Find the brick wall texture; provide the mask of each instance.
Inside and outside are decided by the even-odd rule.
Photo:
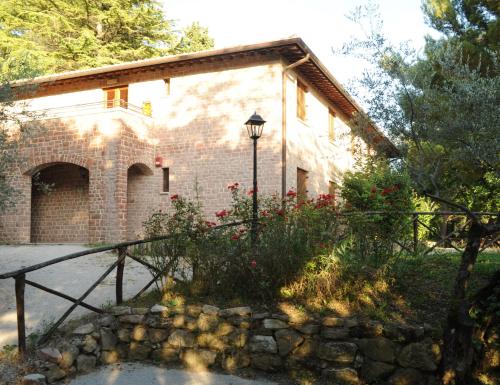
[[[74,105],[103,101],[103,92],[99,89],[80,89],[65,93],[45,96],[27,101],[33,110],[42,111],[48,108],[61,107],[59,115],[41,114],[35,125],[33,138],[20,149],[21,160],[8,176],[19,194],[16,204],[0,215],[0,242],[73,242],[86,243],[115,242],[142,237],[142,224],[154,211],[170,209],[170,193],[193,198],[198,194],[208,217],[228,206],[231,198],[226,186],[236,181],[250,190],[252,179],[252,143],[243,124],[255,110],[267,120],[262,138],[258,142],[258,169],[259,191],[265,194],[281,193],[282,109],[282,63],[277,57],[250,63],[237,63],[231,69],[221,65],[198,73],[178,72],[170,79],[170,92],[166,93],[164,79],[129,82],[129,102],[140,106],[146,102],[151,102],[153,114],[147,117],[130,109],[116,108],[106,109],[99,105],[93,110],[82,110]],[[328,181],[337,178],[338,169],[344,169],[349,152],[342,153],[341,162],[333,156],[341,150],[328,144],[328,104],[312,91],[308,94],[311,118],[307,125],[297,122],[295,111],[296,76],[292,75],[287,82],[287,189],[296,187],[296,168],[301,167],[310,173],[310,194],[328,192]],[[170,192],[164,193],[162,167],[155,167],[155,156],[162,156],[162,166],[170,169]],[[55,186],[50,194],[43,194],[32,184],[34,176]]]

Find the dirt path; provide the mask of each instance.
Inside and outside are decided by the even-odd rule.
[[[27,274],[28,279],[76,298],[83,294],[90,286],[116,259],[116,255],[111,253],[103,253],[86,256],[52,266]],[[82,245],[26,245],[14,246],[0,245],[0,272],[8,272],[68,254],[87,249]],[[72,303],[63,299],[34,288],[27,286],[25,296],[27,334],[47,328],[47,324],[61,316]],[[0,280],[0,347],[9,344],[17,344],[16,314],[14,284],[14,279]],[[141,265],[129,259],[125,268],[124,281],[124,298],[129,298],[135,294],[151,279],[148,271]],[[98,307],[113,303],[115,296],[115,272],[107,277],[85,301],[90,304]],[[89,311],[80,307],[72,313],[71,318],[79,317]]]

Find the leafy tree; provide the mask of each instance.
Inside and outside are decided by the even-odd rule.
[[[214,40],[210,36],[207,28],[201,26],[196,22],[195,22],[183,30],[183,34],[178,43],[174,49],[174,53],[179,53],[194,52],[203,50],[214,46]]]
[[[156,0],[75,0],[5,0],[0,3],[0,52],[2,57],[28,57],[36,67],[47,73],[93,67],[193,50],[212,48],[213,42],[205,29],[196,24],[190,27],[184,32],[175,32],[171,21],[165,18],[160,2]]]
[[[499,54],[500,46],[500,23],[498,19],[500,8],[498,1],[494,0],[424,0],[422,8],[428,24],[445,35],[447,39],[435,40],[428,38],[428,47],[427,54],[432,55],[434,45],[452,44],[460,46],[462,53],[467,57],[470,64],[480,68],[484,75],[493,65],[494,56]]]
[[[442,365],[442,379],[445,384],[470,384],[474,357],[472,338],[475,329],[472,309],[477,312],[477,306],[489,306],[487,301],[469,300],[465,291],[483,239],[500,231],[500,223],[485,223],[471,211],[477,197],[473,194],[481,184],[486,199],[498,193],[498,179],[500,175],[498,129],[500,121],[500,112],[497,107],[500,99],[500,78],[497,55],[489,46],[477,45],[477,49],[486,49],[489,55],[487,67],[474,64],[481,56],[470,57],[467,53],[465,43],[473,44],[474,40],[467,37],[476,34],[463,18],[457,17],[463,27],[457,27],[453,22],[440,24],[450,36],[438,42],[428,39],[425,57],[420,57],[405,44],[395,47],[388,42],[381,32],[382,23],[376,18],[376,7],[357,8],[352,15],[352,20],[372,27],[364,40],[355,40],[345,46],[343,51],[369,61],[373,65],[359,80],[369,113],[356,116],[354,123],[358,129],[373,121],[384,127],[401,149],[402,159],[410,172],[416,189],[439,203],[465,211],[471,221],[467,242],[458,272],[448,314]],[[499,273],[495,275],[489,289],[482,291],[482,296],[494,296],[500,289]],[[457,4],[480,3],[463,1],[434,1],[427,4],[449,4],[458,9]],[[499,316],[484,307],[480,310],[493,320]],[[485,19],[497,26],[496,13],[490,13]],[[487,200],[486,204],[498,211],[498,202]],[[464,28],[463,34],[453,33],[454,28]],[[479,23],[469,11],[466,16]]]
[[[14,96],[10,85],[14,80],[31,78],[39,74],[30,65],[30,57],[0,57],[0,213],[13,202],[17,192],[12,186],[9,180],[9,170],[11,170],[13,165],[21,160],[17,151],[18,146],[29,137],[30,132],[29,125],[30,120],[34,117],[31,113],[25,111],[22,104],[18,103],[14,110]]]

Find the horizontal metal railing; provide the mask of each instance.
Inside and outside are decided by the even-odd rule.
[[[129,102],[124,100],[111,100],[105,101],[87,103],[83,103],[49,108],[32,110],[27,116],[38,118],[45,118],[62,116],[73,113],[92,113],[103,112],[114,109],[128,110],[146,117],[150,117],[150,113],[144,109]]]
[[[115,268],[117,269],[115,286],[117,306],[123,302],[123,278],[125,266],[125,260],[127,257],[145,266],[149,269],[155,272],[153,277],[133,298],[135,299],[144,293],[159,277],[165,273],[146,261],[131,254],[128,250],[129,247],[168,239],[173,236],[167,235],[163,236],[141,240],[123,242],[109,246],[98,247],[83,251],[73,253],[14,271],[0,274],[0,280],[11,278],[15,279],[15,288],[17,319],[18,341],[18,347],[21,357],[25,357],[27,352],[26,337],[25,314],[25,287],[28,285],[51,294],[65,299],[73,303],[67,310],[51,327],[40,339],[38,343],[43,344],[57,329],[79,305],[98,314],[104,311],[84,302],[84,301],[94,290]],[[79,298],[75,298],[63,293],[27,279],[25,278],[27,274],[56,264],[97,253],[118,250],[118,258]],[[245,224],[246,221],[225,224],[213,227],[207,230],[210,231]]]

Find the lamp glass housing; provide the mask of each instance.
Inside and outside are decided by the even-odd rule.
[[[245,124],[247,129],[248,134],[251,139],[257,139],[261,137],[262,135],[263,127],[266,121],[259,115],[255,112],[248,120]]]

